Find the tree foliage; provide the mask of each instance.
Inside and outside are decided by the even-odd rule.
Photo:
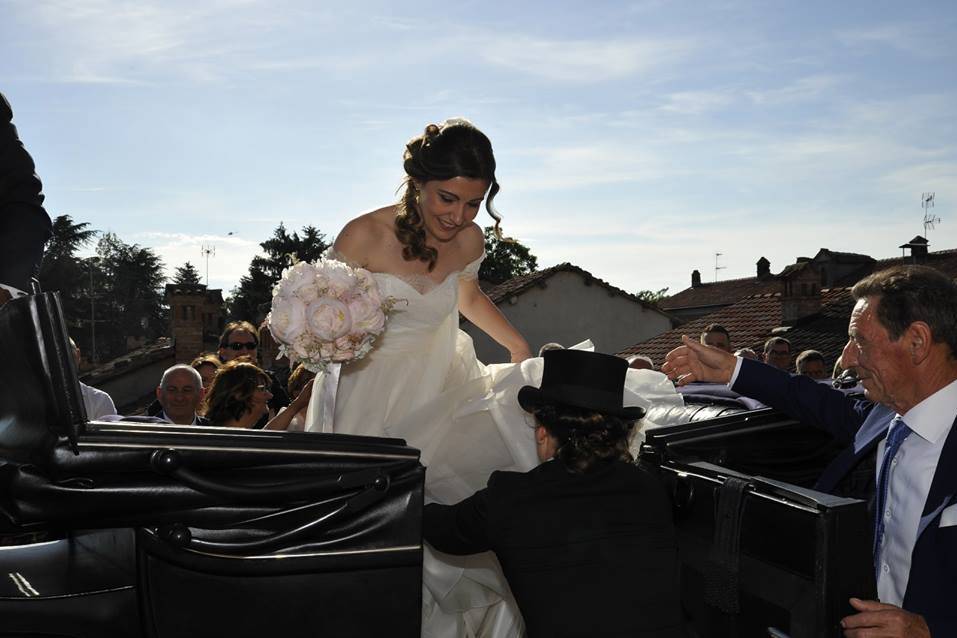
[[[60,215],[53,220],[53,236],[46,245],[39,278],[43,290],[52,291],[59,291],[64,310],[65,318],[72,334],[79,344],[84,333],[82,327],[84,320],[88,327],[90,295],[90,273],[88,265],[76,256],[77,251],[94,239],[97,231],[90,229],[87,222],[74,222],[70,215]]]
[[[293,254],[300,261],[316,261],[330,245],[325,239],[325,235],[310,225],[303,228],[301,236],[298,232],[289,233],[281,222],[271,237],[260,244],[264,254],[255,256],[251,261],[248,274],[242,277],[238,286],[232,290],[231,296],[228,302],[229,316],[231,320],[246,320],[258,325],[268,312],[272,297],[272,289],[279,280],[283,270],[292,264]]]
[[[198,272],[191,262],[187,261],[181,266],[176,269],[173,278],[172,283],[179,284],[201,284],[200,276]]]
[[[636,293],[636,296],[643,301],[655,306],[659,306],[660,302],[667,298],[667,292],[670,288],[666,287],[656,291],[648,290],[641,290]]]
[[[493,227],[489,226],[484,229],[486,257],[481,266],[479,273],[479,279],[493,284],[498,284],[514,277],[534,272],[537,268],[537,259],[526,246],[516,240],[507,238],[499,239],[495,236]]]
[[[106,233],[97,244],[98,263],[96,277],[97,350],[100,360],[116,357],[126,352],[128,338],[144,338],[149,341],[166,333],[167,323],[162,287],[165,282],[162,259],[150,249],[122,242],[114,233]]]

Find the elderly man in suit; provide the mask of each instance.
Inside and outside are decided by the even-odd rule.
[[[682,383],[697,381],[727,382],[734,390],[784,411],[806,423],[817,425],[851,444],[823,473],[817,488],[829,492],[863,460],[876,452],[877,468],[870,494],[875,516],[873,548],[879,602],[850,599],[857,612],[841,621],[847,638],[874,636],[942,637],[957,636],[957,429],[953,426],[957,413],[957,285],[943,274],[927,267],[909,266],[880,271],[858,282],[851,291],[856,301],[849,323],[849,340],[840,359],[845,367],[857,370],[868,400],[856,400],[803,376],[793,376],[757,362],[743,360],[684,338],[684,345],[669,353],[662,370]]]
[[[31,279],[37,274],[44,245],[52,234],[52,227],[50,219],[42,205],[44,199],[41,182],[36,174],[33,161],[20,140],[16,128],[12,123],[12,108],[4,95],[0,93],[0,237],[2,241],[0,253],[0,305],[12,298],[31,292]]]
[[[158,417],[173,424],[186,425],[209,425],[208,420],[196,413],[205,395],[205,391],[200,373],[188,364],[176,364],[165,371],[156,390],[157,399],[161,407]]]

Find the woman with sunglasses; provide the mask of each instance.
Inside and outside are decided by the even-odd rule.
[[[268,403],[272,396],[270,389],[271,379],[264,371],[252,363],[240,359],[228,362],[218,371],[211,386],[207,391],[204,403],[206,417],[212,426],[244,428],[254,428],[260,420],[268,415],[269,408]],[[294,416],[308,405],[312,385],[307,385],[289,408],[270,420],[264,428],[268,429],[285,430]]]
[[[260,334],[258,329],[252,324],[247,321],[232,321],[227,324],[221,334],[218,354],[223,364],[241,358],[258,365],[258,349],[260,341]],[[272,396],[269,401],[268,406],[272,414],[277,414],[284,407],[290,405],[290,398],[283,387],[282,383],[269,371],[263,371],[270,377],[269,390]],[[268,414],[256,424],[257,429],[265,427]]]

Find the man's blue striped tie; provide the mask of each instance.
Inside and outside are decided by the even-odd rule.
[[[875,573],[879,575],[880,569],[880,553],[885,527],[885,510],[887,501],[888,485],[888,479],[893,462],[903,441],[913,432],[901,418],[897,417],[893,422],[886,440],[881,467],[879,474],[877,488],[877,501],[875,511],[875,532],[873,550]]]

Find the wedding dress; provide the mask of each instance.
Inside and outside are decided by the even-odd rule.
[[[460,279],[476,279],[484,254],[459,272],[452,272],[438,285],[429,277],[405,278],[388,273],[373,273],[382,296],[397,299],[384,331],[366,358],[342,366],[335,389],[335,374],[318,374],[306,418],[305,430],[401,438],[421,450],[421,461],[426,467],[426,500],[450,504],[457,502],[485,487],[490,473],[496,470],[528,471],[538,464],[532,419],[518,405],[517,392],[523,385],[540,385],[543,366],[541,357],[514,364],[483,365],[476,357],[470,336],[459,329],[458,286]],[[496,560],[491,553],[468,557],[440,556],[426,546],[424,572],[423,636],[471,636],[518,637],[523,635],[521,619]],[[629,370],[623,404],[649,407],[653,401],[682,405],[682,400],[664,375],[646,370]],[[331,248],[325,257],[346,261]],[[334,396],[334,418],[329,403]]]

